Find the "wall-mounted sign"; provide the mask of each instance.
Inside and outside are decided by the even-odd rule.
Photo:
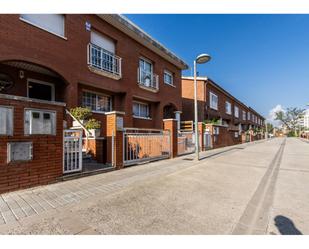
[[[117,116],[116,121],[116,129],[119,130],[123,130],[123,117]]]
[[[91,31],[91,23],[87,21],[86,20],[85,27],[87,31]]]

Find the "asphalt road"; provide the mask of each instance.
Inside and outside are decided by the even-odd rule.
[[[190,160],[192,156],[188,156],[132,167],[122,170],[65,182],[7,194],[1,196],[3,210],[1,214],[3,223],[0,227],[0,234],[274,234],[309,234],[309,144],[295,138],[279,138],[253,144],[241,145],[203,153],[204,159],[198,162]]]

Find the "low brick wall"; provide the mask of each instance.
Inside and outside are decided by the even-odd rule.
[[[228,146],[239,144],[242,142],[242,136],[240,135],[237,136],[239,137],[235,137],[235,132],[237,131],[231,130],[230,131],[228,127],[210,124],[206,124],[206,128],[210,133],[212,136],[212,148],[219,148],[223,147]],[[219,130],[219,134],[215,134],[214,132],[214,128],[220,129]]]
[[[12,99],[8,99],[0,97],[0,106],[9,106],[14,108],[13,124],[14,124],[13,136],[0,136],[0,193],[28,187],[32,187],[38,185],[47,184],[56,180],[63,172],[63,127],[64,105],[50,104],[39,102],[33,102],[25,100]],[[24,135],[24,108],[32,108],[56,111],[56,135]],[[32,142],[33,148],[33,159],[29,161],[12,162],[8,163],[7,153],[8,143],[12,142]]]

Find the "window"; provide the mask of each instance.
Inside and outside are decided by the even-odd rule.
[[[26,135],[32,135],[36,134],[47,135],[55,135],[56,133],[56,113],[57,112],[45,110],[27,109],[25,111],[25,118],[24,131]]]
[[[138,82],[141,84],[146,86],[149,87],[153,86],[153,66],[151,62],[145,59],[141,58],[140,57],[139,64],[139,78]]]
[[[164,83],[170,85],[174,86],[173,85],[173,74],[170,72],[166,70],[164,72]]]
[[[22,14],[23,15],[20,15],[21,20],[22,20],[35,26],[62,37],[66,36],[65,35],[64,20],[64,15],[58,14]]]
[[[252,120],[250,118],[250,112],[248,112],[247,115],[247,120],[250,120],[248,121]]]
[[[234,132],[234,137],[237,138],[239,137],[239,133],[238,132]]]
[[[0,106],[0,135],[13,135],[13,108],[9,107],[6,107]]]
[[[97,68],[114,74],[119,75],[121,74],[121,59],[115,55],[116,45],[114,41],[108,37],[102,34],[98,33],[94,31],[91,31],[91,37],[90,56],[89,60],[90,59],[89,63],[93,66]]]
[[[149,105],[145,103],[137,102],[133,102],[133,116],[137,117],[148,118],[149,118]]]
[[[210,108],[217,110],[218,110],[218,96],[211,92],[210,93]]]
[[[93,31],[91,31],[91,43],[113,54],[115,54],[115,43],[113,40],[106,36],[97,32]]]
[[[55,88],[53,84],[45,82],[29,79],[28,82],[28,97],[31,98],[45,100],[50,101],[54,101],[55,99]]]
[[[246,112],[244,111],[242,111],[242,119],[245,120],[246,120]]]
[[[227,114],[231,114],[232,113],[231,108],[231,103],[227,101],[225,103],[225,109]]]
[[[91,109],[92,111],[107,112],[111,111],[112,109],[112,101],[110,96],[97,94],[95,93],[85,91],[83,92],[82,105],[83,107],[87,107]]]
[[[239,109],[236,105],[234,108],[234,116],[237,118],[239,118]]]

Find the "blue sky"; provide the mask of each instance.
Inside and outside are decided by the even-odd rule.
[[[208,53],[213,57],[211,62],[198,66],[199,76],[207,75],[246,104],[254,108],[263,115],[267,116],[270,110],[278,105],[285,107],[299,107],[304,108],[309,101],[309,15],[217,15],[213,14],[197,15],[186,14],[158,15],[149,14],[141,15],[135,15],[129,14],[127,17],[183,59],[191,66],[194,59],[200,53]],[[183,71],[183,75],[191,75],[191,70]]]

